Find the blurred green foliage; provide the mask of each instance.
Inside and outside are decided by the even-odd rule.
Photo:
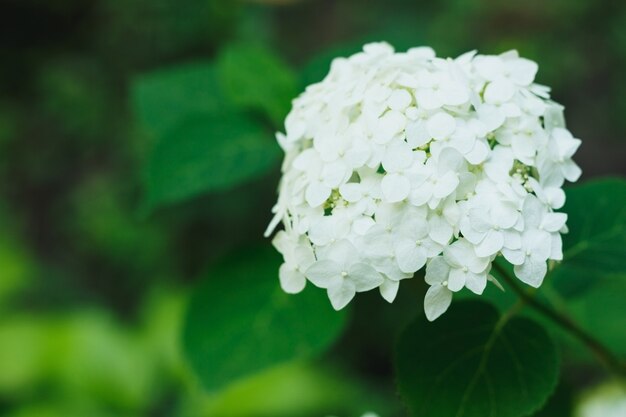
[[[248,356],[241,362],[221,351],[222,366],[242,367],[223,377],[223,390],[207,393],[185,359],[182,338],[184,316],[208,344],[221,336],[207,317],[214,309],[235,320],[228,303],[245,305],[238,318],[240,337],[255,348],[264,338],[244,331],[260,306],[226,296],[213,306],[212,293],[247,295],[223,289],[237,285],[238,265],[250,261],[238,248],[270,244],[261,237],[274,203],[280,156],[273,135],[297,91],[323,77],[333,57],[354,52],[366,41],[387,40],[401,49],[418,45],[432,45],[441,55],[454,55],[476,48],[492,54],[512,47],[540,63],[539,81],[553,87],[553,97],[566,105],[570,130],[585,140],[577,158],[587,177],[625,173],[626,127],[626,4],[609,0],[498,2],[491,0],[471,0],[366,2],[355,0],[248,1],[226,0],[61,0],[5,0],[0,8],[0,45],[4,60],[0,73],[0,414],[14,417],[99,416],[318,416],[328,413],[356,415],[370,408],[386,416],[405,415],[393,391],[392,344],[404,324],[399,318],[418,315],[424,287],[412,281],[391,307],[367,294],[355,305],[342,337],[338,331],[344,324],[319,313],[324,332],[306,323],[308,348],[325,359],[307,357],[295,362],[284,346],[296,340],[304,327],[289,313],[280,309],[276,356],[257,362]],[[580,298],[587,274],[597,266],[578,262],[575,281],[556,280],[540,296],[578,318],[586,328],[623,353],[623,313],[611,313],[619,319],[606,320],[607,311],[623,311],[624,284],[613,274]],[[548,410],[571,410],[572,393],[605,375],[575,344],[563,336],[565,394],[557,394],[548,404]],[[623,194],[608,184],[606,189],[575,197],[581,204],[604,193],[602,211],[593,215],[594,224],[613,230],[623,205]],[[259,279],[259,293],[271,297],[272,268],[252,265],[241,281]],[[490,288],[486,296],[500,307],[512,304],[513,295]],[[192,363],[206,360],[205,352],[191,352]],[[205,289],[194,294],[190,311],[186,313],[192,288]],[[244,377],[245,370],[263,370],[260,374]],[[587,232],[572,228],[572,239]],[[604,253],[606,241],[594,253]]]
[[[328,303],[325,293],[311,288],[296,296],[287,295],[276,284],[276,275],[281,263],[280,255],[270,248],[255,248],[240,252],[226,259],[209,272],[191,297],[183,336],[185,352],[205,387],[210,390],[216,390],[242,377],[278,364],[312,356],[327,348],[342,331],[346,321],[346,311],[336,312]]]

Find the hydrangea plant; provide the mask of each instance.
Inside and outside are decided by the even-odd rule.
[[[307,282],[326,290],[333,308],[342,310],[357,293],[377,289],[388,303],[395,299],[400,283],[425,267],[425,279],[429,287],[423,304],[427,319],[434,320],[448,309],[454,293],[464,288],[481,295],[489,281],[500,286],[490,273],[494,259],[500,255],[513,265],[516,278],[533,287],[541,286],[550,262],[563,259],[561,234],[566,232],[567,214],[556,212],[565,204],[564,181],[576,182],[582,171],[571,159],[581,142],[564,127],[563,107],[550,99],[548,87],[534,83],[538,65],[512,51],[495,56],[469,52],[454,59],[439,58],[431,48],[421,47],[398,53],[388,43],[372,43],[348,58],[335,58],[328,75],[296,98],[285,122],[285,133],[277,133],[277,139],[285,154],[275,215],[265,234],[270,235],[281,222],[283,226],[272,242],[285,259],[278,273],[283,290],[292,294],[303,290]]]

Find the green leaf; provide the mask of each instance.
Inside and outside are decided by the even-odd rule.
[[[211,114],[219,109],[223,104],[223,95],[219,88],[215,73],[214,65],[209,62],[195,62],[166,69],[158,70],[141,76],[135,80],[132,86],[132,98],[134,111],[143,127],[158,137],[162,136],[170,129],[180,123],[191,115],[199,113]]]
[[[277,56],[271,51],[259,45],[242,44],[229,45],[219,56],[217,62],[218,77],[226,95],[235,105],[243,108],[261,111],[271,119],[277,127],[282,125],[282,121],[289,111],[291,101],[297,95],[297,79],[293,71]]]
[[[569,232],[563,236],[564,260],[551,274],[552,285],[563,295],[570,296],[581,294],[592,285],[607,279],[618,277],[626,279],[626,198],[626,183],[623,179],[611,178],[593,181],[568,189],[566,204],[562,211],[568,214],[568,222]]]
[[[566,382],[562,381],[557,387],[554,393],[542,409],[537,413],[531,417],[563,417],[572,416],[573,412],[574,397],[574,393],[571,387]]]
[[[626,356],[626,332],[624,332],[624,322],[622,318],[626,316],[626,304],[623,299],[626,292],[626,280],[613,280],[598,284],[586,291],[584,296],[570,300],[567,304],[567,314],[585,330],[603,343],[612,351],[622,356]]]
[[[161,204],[179,201],[206,192],[226,189],[259,176],[275,166],[280,153],[277,145],[259,124],[243,115],[226,111],[192,118],[174,128],[156,144],[149,157],[146,176],[148,199],[148,206],[153,207]]]
[[[345,323],[345,312],[336,312],[332,309],[324,291],[314,288],[307,288],[302,294],[288,295],[279,288],[278,281],[279,255],[270,248],[238,253],[212,269],[193,294],[187,314],[184,329],[184,350],[189,361],[205,387],[212,390],[217,389],[244,376],[258,372],[277,364],[317,354],[326,349],[340,335]]]
[[[499,316],[494,308],[482,302],[462,301],[454,304],[450,311],[431,324],[422,318],[415,321],[401,334],[396,351],[396,371],[400,391],[414,416],[445,417],[523,417],[541,408],[556,386],[559,372],[559,356],[554,343],[545,330],[533,321],[526,318],[512,318],[508,315]]]

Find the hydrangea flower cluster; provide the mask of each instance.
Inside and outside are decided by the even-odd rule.
[[[322,82],[311,85],[295,100],[285,123],[286,134],[277,133],[278,142],[286,153],[275,216],[267,231],[268,236],[281,221],[284,226],[272,242],[285,258],[279,272],[281,287],[288,293],[300,293],[307,281],[326,290],[334,309],[345,307],[357,293],[378,288],[383,298],[391,303],[396,296],[400,282],[425,267],[425,279],[429,286],[424,305],[427,318],[432,321],[448,309],[453,294],[464,288],[481,295],[489,280],[497,284],[490,272],[495,257],[501,255],[514,266],[515,275],[528,286],[539,287],[547,271],[547,260],[562,260],[561,233],[566,232],[566,214],[553,212],[564,205],[565,195],[561,188],[565,180],[577,181],[582,171],[571,159],[580,144],[564,126],[563,107],[549,99],[549,88],[534,83],[538,65],[512,51],[496,56],[467,53],[455,59],[436,58],[434,50],[423,46],[398,54],[388,43],[373,43],[348,58],[335,58],[329,73]]]

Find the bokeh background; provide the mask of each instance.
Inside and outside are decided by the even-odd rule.
[[[270,244],[261,236],[270,216],[279,174],[278,162],[269,172],[232,189],[197,195],[180,203],[145,209],[144,164],[153,139],[139,120],[132,96],[138,82],[148,73],[185,63],[212,60],[229,44],[262,44],[289,65],[298,77],[299,89],[322,78],[332,57],[354,52],[366,41],[387,40],[400,50],[419,45],[433,46],[440,56],[454,56],[471,49],[497,54],[513,47],[540,64],[539,82],[553,87],[553,98],[565,105],[569,129],[584,142],[575,159],[583,169],[583,180],[600,175],[626,175],[626,2],[607,0],[527,0],[523,2],[487,0],[389,1],[334,0],[2,0],[0,7],[0,359],[0,415],[13,417],[130,416],[243,416],[268,415],[300,416],[326,411],[328,404],[343,404],[345,410],[356,413],[362,398],[374,399],[391,413],[396,409],[389,358],[395,323],[394,313],[421,305],[418,287],[404,293],[395,305],[381,313],[379,301],[366,295],[357,304],[347,333],[329,355],[329,368],[297,363],[281,367],[215,394],[202,390],[180,351],[180,330],[188,295],[199,276],[221,258],[243,246]],[[582,366],[569,370],[557,396],[567,398],[593,384],[597,373]],[[547,417],[569,416],[575,400],[567,401]],[[273,135],[268,128],[267,144],[273,146]],[[308,412],[292,411],[306,403]]]

